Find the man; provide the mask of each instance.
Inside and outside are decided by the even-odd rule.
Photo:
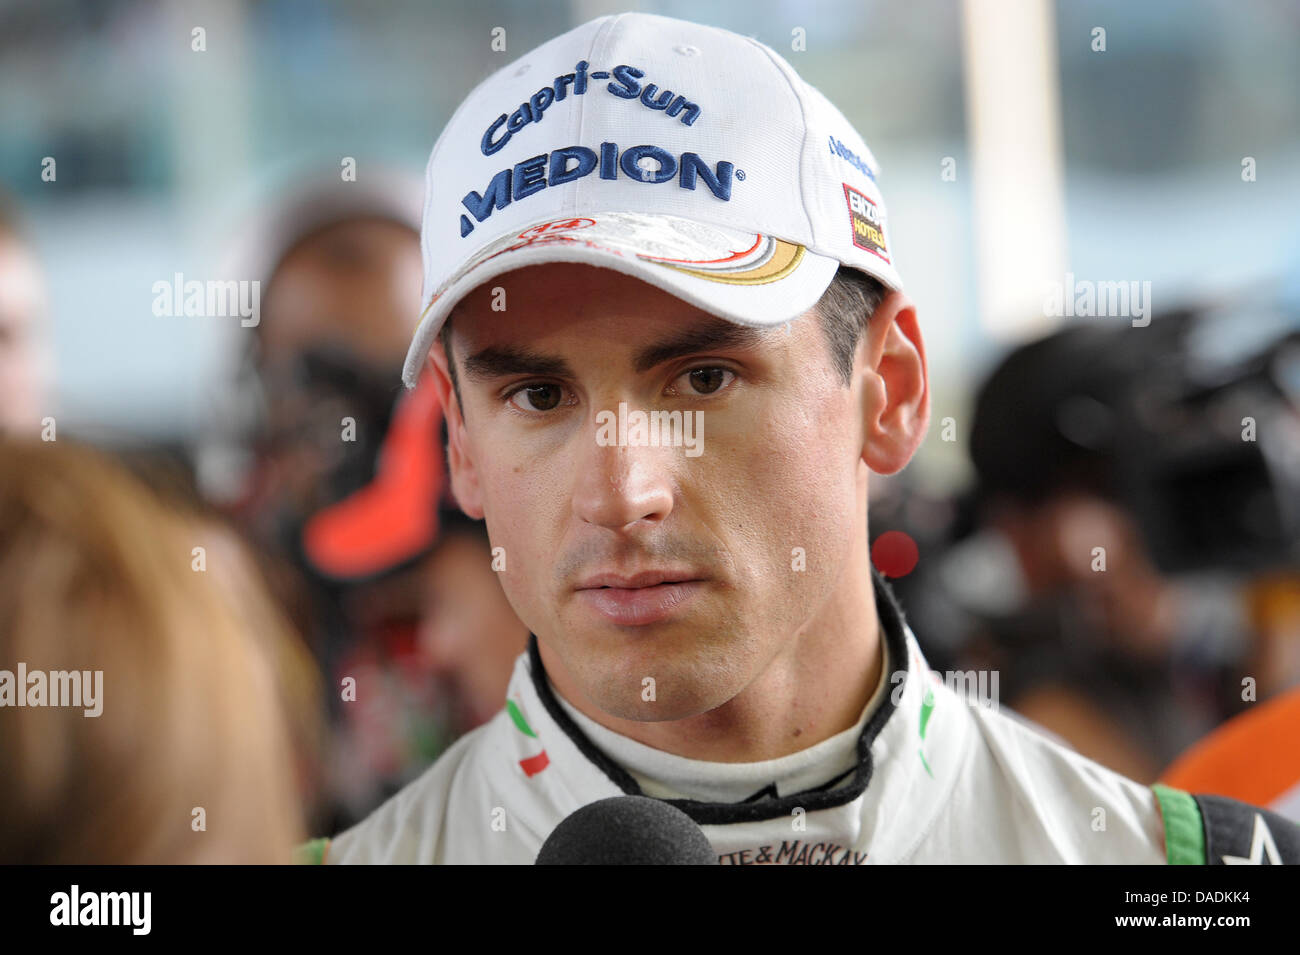
[[[420,268],[418,186],[397,172],[386,171],[365,182],[342,182],[336,173],[311,178],[288,197],[277,196],[241,235],[235,272],[259,277],[265,292],[260,320],[245,339],[238,386],[216,425],[226,430],[241,420],[239,404],[260,397],[259,413],[242,415],[246,428],[228,435],[243,453],[242,481],[228,489],[231,514],[256,542],[274,591],[309,642],[326,681],[335,687],[346,676],[357,682],[360,707],[330,692],[328,749],[316,775],[310,816],[321,829],[342,828],[359,820],[417,775],[451,740],[428,668],[417,664],[423,582],[418,564],[434,546],[443,454],[437,444],[409,435],[440,427],[441,412],[431,391],[398,404],[397,373],[409,341],[410,313],[417,304]],[[383,523],[384,510],[369,507],[377,484],[403,511],[400,530]],[[403,448],[389,448],[392,467],[383,460],[384,441],[398,418],[406,421]],[[361,546],[347,533],[360,509],[368,525]],[[393,492],[393,473],[399,466],[406,480]]]
[[[503,594],[498,574],[492,570],[491,546],[485,525],[460,513],[448,491],[442,439],[442,410],[433,383],[427,377],[398,403],[379,448],[374,477],[361,489],[310,516],[302,531],[302,552],[314,576],[341,585],[369,590],[367,601],[379,606],[403,605],[402,593],[417,591],[418,628],[409,657],[420,666],[412,675],[423,685],[432,676],[448,732],[456,737],[488,721],[500,709],[517,656],[526,648],[529,634]]]
[[[970,636],[966,658],[999,671],[1002,704],[1059,736],[1080,753],[1134,780],[1151,783],[1178,753],[1242,708],[1241,675],[1266,672],[1242,669],[1236,659],[1249,640],[1237,610],[1237,587],[1224,575],[1200,573],[1189,579],[1166,573],[1153,554],[1149,524],[1124,474],[1152,470],[1133,463],[1121,424],[1139,382],[1148,381],[1155,353],[1167,364],[1181,351],[1166,336],[1145,335],[1139,348],[1124,326],[1076,323],[1019,346],[1003,357],[976,393],[970,425],[970,447],[981,532],[954,548],[947,578],[968,589],[953,592]],[[990,560],[999,546],[1009,556],[998,582],[1007,584],[1005,595],[969,586],[972,575],[956,570],[964,561]],[[1164,426],[1149,442],[1167,446],[1192,428]],[[1200,547],[1202,567],[1227,564],[1214,549]],[[1093,547],[1104,547],[1106,572],[1097,572]],[[1177,499],[1168,477],[1161,498]]]
[[[336,181],[311,185],[261,228],[266,247],[249,251],[250,267],[265,275],[265,307],[250,341],[249,358],[265,401],[265,421],[241,510],[264,537],[291,551],[308,516],[360,487],[368,478],[395,399],[392,376],[406,348],[414,277],[420,269],[414,204],[397,190]],[[345,441],[339,439],[348,418],[355,422]]]
[[[991,708],[970,705],[931,674],[886,584],[870,567],[866,518],[868,475],[902,470],[924,437],[930,415],[925,356],[915,308],[900,289],[873,156],[842,115],[768,47],[728,32],[655,16],[625,14],[591,21],[533,51],[477,86],[447,125],[429,160],[424,218],[425,309],[404,369],[408,386],[429,362],[447,413],[452,488],[466,514],[485,517],[506,595],[534,637],[517,662],[504,709],[358,826],[316,846],[326,862],[533,863],[545,838],[574,810],[605,797],[639,793],[669,801],[700,825],[722,862],[836,864],[908,862],[1150,862],[1250,856],[1253,820],[1263,819],[1269,855],[1300,853],[1300,831],[1266,812],[1149,789],[1102,768]]]
[[[265,424],[239,515],[262,543],[277,590],[312,641],[328,681],[356,680],[356,701],[331,693],[330,754],[314,809],[321,829],[351,826],[412,779],[458,736],[494,716],[528,632],[514,615],[485,556],[490,549],[481,522],[450,519],[441,506],[447,482],[442,444],[442,410],[432,383],[402,395],[397,372],[409,343],[409,321],[419,296],[419,190],[401,173],[387,170],[367,184],[340,181],[336,173],[310,182],[251,231],[244,269],[264,277],[266,304],[248,351],[245,373],[255,371],[265,403]]]

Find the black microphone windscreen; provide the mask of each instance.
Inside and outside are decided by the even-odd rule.
[[[645,796],[615,796],[596,801],[580,808],[561,822],[545,841],[536,860],[537,865],[718,865],[716,852],[702,830],[685,813],[663,801]]]

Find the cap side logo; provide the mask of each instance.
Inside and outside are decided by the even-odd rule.
[[[874,254],[888,264],[890,263],[884,236],[883,217],[875,203],[863,194],[846,183],[842,183],[844,190],[849,213],[852,240],[854,245]]]
[[[875,182],[875,176],[867,163],[839,140],[832,136],[828,136],[830,154],[837,156],[856,169],[868,178]]]

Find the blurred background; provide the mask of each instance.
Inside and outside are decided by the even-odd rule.
[[[262,575],[309,649],[322,681],[326,742],[302,773],[309,832],[327,835],[360,818],[500,706],[511,665],[527,639],[489,570],[486,532],[454,511],[442,475],[440,412],[427,396],[402,394],[398,373],[419,300],[418,226],[427,153],[453,109],[478,81],[546,39],[593,17],[627,8],[696,20],[753,36],[779,51],[859,128],[879,160],[898,266],[920,313],[932,386],[932,432],[906,471],[872,483],[871,535],[897,532],[888,571],[934,668],[997,672],[999,700],[1098,760],[1144,782],[1162,777],[1197,739],[1300,686],[1300,215],[1300,7],[1257,0],[1039,2],[820,0],[650,2],[237,0],[201,4],[155,0],[0,0],[0,424],[14,432],[79,440],[109,452],[162,494],[221,522],[251,544]],[[187,281],[260,282],[260,320],[185,314],[180,292]],[[1300,770],[1247,795],[1300,813]],[[340,698],[342,677],[356,679],[355,703]]]

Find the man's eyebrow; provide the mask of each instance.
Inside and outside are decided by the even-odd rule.
[[[722,319],[713,319],[705,323],[667,340],[647,347],[637,352],[633,362],[636,373],[642,373],[664,362],[677,358],[705,351],[755,347],[766,337],[762,329],[738,325]]]
[[[532,374],[551,377],[573,377],[572,369],[563,358],[545,355],[514,346],[489,346],[466,358],[464,364],[466,375],[472,379],[483,380],[515,374]]]

